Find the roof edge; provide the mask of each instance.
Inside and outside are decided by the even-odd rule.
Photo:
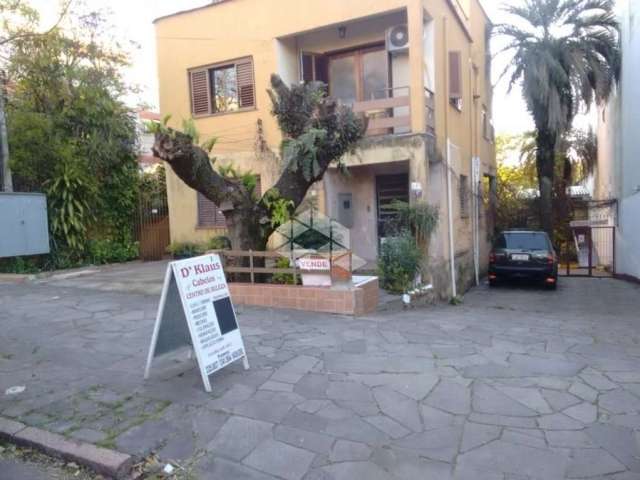
[[[207,4],[189,9],[179,11],[159,17],[153,20],[152,23],[155,24],[160,21],[177,16],[190,13],[197,11],[206,9],[217,6],[217,5],[228,2],[233,0],[214,0]]]

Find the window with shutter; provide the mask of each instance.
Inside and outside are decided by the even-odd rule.
[[[226,228],[226,221],[224,215],[217,205],[199,192],[197,192],[197,226],[201,228]],[[262,194],[261,178],[258,174],[255,189],[255,196],[260,198]]]
[[[190,84],[191,92],[192,112],[194,116],[210,114],[211,108],[211,98],[209,86],[209,74],[207,69],[202,69],[200,70],[195,70],[190,72]]]
[[[220,210],[218,206],[199,192],[197,194],[198,222],[198,227],[205,228],[223,228],[226,226],[224,214]]]
[[[244,58],[234,61],[221,62],[189,71],[191,102],[191,108],[193,116],[198,116],[231,112],[241,109],[255,107],[256,103],[255,96],[255,84],[252,58]]]
[[[449,51],[449,95],[451,104],[460,110],[462,109],[462,72],[461,51]]]
[[[242,63],[236,63],[236,74],[238,89],[239,102],[240,108],[255,107],[255,93],[254,78],[253,65],[251,59]]]

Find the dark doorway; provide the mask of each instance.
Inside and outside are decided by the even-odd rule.
[[[389,236],[388,227],[388,223],[395,218],[397,214],[391,207],[392,203],[395,201],[409,202],[409,176],[407,172],[402,174],[382,175],[376,176],[377,221],[378,233],[378,238],[381,239]]]

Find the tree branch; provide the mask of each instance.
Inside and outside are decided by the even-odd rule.
[[[224,177],[215,171],[207,154],[203,149],[194,144],[191,137],[183,133],[169,129],[158,133],[157,132],[153,148],[153,154],[170,164],[174,172],[189,186],[202,194],[217,205],[224,211],[246,203],[249,197],[248,193],[240,183]]]

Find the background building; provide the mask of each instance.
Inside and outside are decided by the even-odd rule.
[[[488,47],[490,23],[478,0],[322,0],[225,0],[156,20],[161,115],[172,114],[170,126],[180,128],[183,120],[193,117],[203,139],[214,135],[219,139],[213,153],[221,164],[232,162],[236,168],[259,173],[263,193],[275,182],[282,167],[278,156],[281,136],[270,110],[271,104],[267,92],[270,74],[277,73],[288,83],[316,80],[327,82],[330,94],[369,117],[369,129],[357,152],[345,159],[351,173],[349,178],[330,168],[323,181],[315,185],[308,199],[323,213],[348,227],[354,253],[371,264],[375,263],[391,201],[427,202],[440,208],[440,222],[429,248],[430,271],[437,289],[452,293],[452,272],[463,287],[484,267],[491,227],[489,193],[496,170],[491,115],[490,57]],[[167,179],[172,241],[204,241],[224,231],[224,218],[215,206],[169,172]]]
[[[599,152],[595,180],[594,197],[599,200],[618,199],[616,242],[616,273],[623,275],[628,275],[640,279],[640,140],[639,136],[640,122],[640,6],[636,0],[620,0],[619,4],[621,33],[622,63],[622,75],[618,90],[607,106],[600,111],[599,118],[598,138]]]

